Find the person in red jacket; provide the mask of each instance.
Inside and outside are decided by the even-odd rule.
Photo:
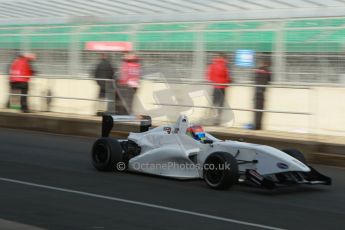
[[[32,54],[26,54],[22,55],[18,55],[18,56],[12,63],[9,70],[10,79],[9,77],[11,92],[15,90],[20,90],[20,94],[22,94],[27,95],[29,87],[28,87],[30,79],[34,74],[35,72],[32,67],[31,64],[32,61],[36,60],[36,55]],[[24,112],[29,112],[28,106],[27,103],[27,96],[21,96],[20,98],[21,110]],[[10,101],[9,99],[8,105],[10,108]]]
[[[139,59],[137,55],[130,53],[126,53],[128,54],[125,54],[121,65],[120,76],[119,81],[118,79],[119,91],[119,96],[125,108],[125,111],[121,112],[127,114],[131,114],[132,110],[132,105],[134,97],[135,94],[139,86],[139,84],[141,73],[141,65],[139,61]]]
[[[227,66],[227,61],[224,54],[222,53],[218,53],[213,59],[211,64],[208,66],[207,75],[207,79],[212,83],[214,83],[213,88],[214,88],[213,93],[213,106],[218,107],[222,107],[224,106],[226,87],[227,89],[228,85],[218,85],[221,84],[227,84],[231,83],[231,77],[229,73],[229,70]],[[221,113],[221,109],[218,110],[218,118],[220,118]]]

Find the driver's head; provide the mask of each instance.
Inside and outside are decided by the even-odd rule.
[[[205,133],[203,128],[201,128],[203,127],[198,125],[194,125],[187,128],[187,135],[189,135],[195,139],[195,140],[202,141],[206,139]]]

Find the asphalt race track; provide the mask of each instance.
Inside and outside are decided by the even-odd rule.
[[[242,186],[237,186],[227,191],[215,191],[208,188],[203,181],[180,181],[127,173],[101,173],[94,170],[90,163],[90,149],[94,139],[90,138],[67,136],[16,130],[0,129],[0,229],[129,229],[170,229],[174,230],[189,229],[344,229],[345,223],[345,169],[316,165],[317,169],[333,178],[334,186],[305,186],[269,191]]]

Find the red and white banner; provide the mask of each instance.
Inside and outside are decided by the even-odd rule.
[[[132,51],[133,47],[131,42],[86,42],[85,46],[85,50],[96,51]]]

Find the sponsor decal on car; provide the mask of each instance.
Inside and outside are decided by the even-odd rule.
[[[277,165],[278,168],[283,169],[287,169],[290,167],[286,164],[281,162],[278,162]]]

